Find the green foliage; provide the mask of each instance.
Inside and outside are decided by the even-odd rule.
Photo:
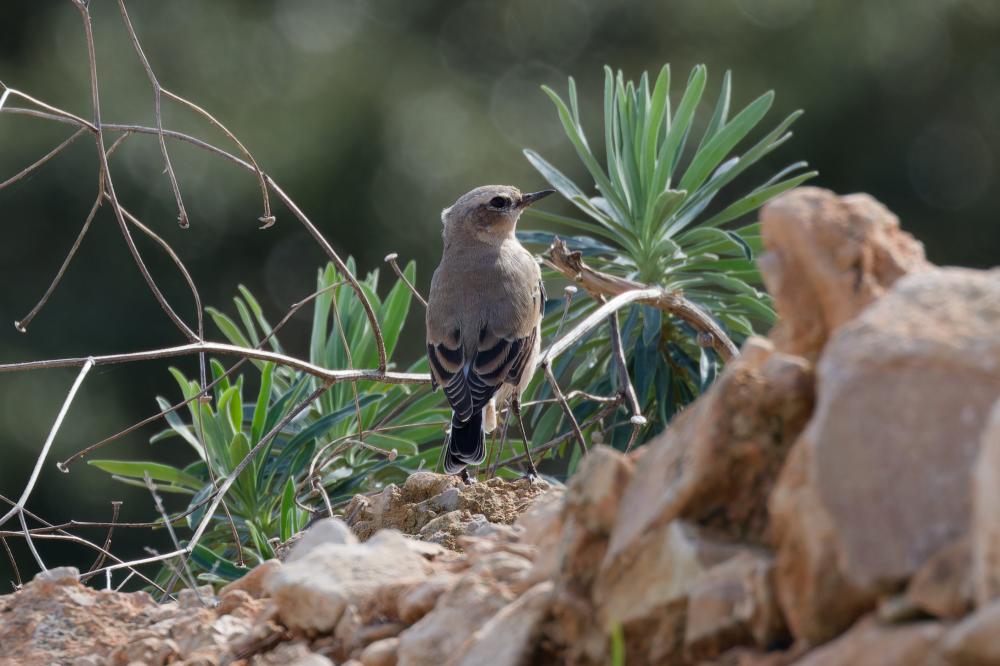
[[[740,153],[737,148],[759,124],[773,103],[773,91],[763,94],[730,119],[731,76],[725,73],[719,97],[695,147],[690,140],[696,132],[698,111],[708,80],[705,66],[694,67],[675,109],[671,106],[669,65],[663,67],[654,81],[644,72],[636,84],[605,67],[604,114],[605,167],[601,166],[582,128],[575,82],[569,78],[568,103],[548,87],[542,87],[554,103],[564,129],[598,192],[593,197],[533,150],[523,151],[530,162],[582,216],[572,217],[531,209],[528,215],[579,236],[562,236],[570,248],[581,251],[592,268],[681,292],[708,312],[738,344],[757,328],[770,326],[774,316],[768,296],[757,289],[761,279],[752,260],[761,247],[759,223],[735,224],[775,196],[817,175],[799,161],[775,173],[750,191],[731,197],[727,205],[710,208],[723,188],[790,138],[789,127],[802,112],[797,110]],[[685,323],[668,318],[652,307],[636,305],[623,312],[622,335],[631,375],[645,416],[653,422],[652,431],[662,429],[678,408],[690,402],[713,381],[719,364],[715,353],[697,347],[695,332]],[[607,335],[590,335],[553,368],[571,387],[608,395],[616,381]],[[570,327],[595,308],[593,299],[578,297],[564,326]],[[547,247],[555,236],[549,231],[522,232],[523,242]],[[552,430],[561,417],[550,407],[537,422],[543,432]],[[612,431],[613,442],[621,448],[628,440],[632,427],[626,422]],[[545,322],[551,332],[562,310],[558,301]],[[583,418],[595,408],[594,404],[580,407],[578,418]]]
[[[311,467],[334,505],[360,492],[403,480],[412,470],[436,465],[448,411],[442,407],[441,393],[431,393],[428,386],[387,385],[370,382],[337,384],[291,421],[252,460],[227,493],[226,504],[238,534],[245,563],[250,566],[274,556],[274,547],[305,527],[311,509],[326,507],[321,497],[312,490]],[[204,516],[205,506],[194,508],[212,492],[214,480],[230,474],[253,447],[320,383],[312,376],[270,362],[253,361],[260,375],[256,393],[246,389],[244,377],[220,379],[208,400],[199,400],[200,384],[175,368],[170,369],[184,399],[194,398],[187,406],[188,419],[168,410],[171,403],[163,397],[156,398],[170,428],[150,438],[152,444],[180,439],[193,449],[196,460],[182,469],[154,462],[95,460],[89,462],[125,483],[144,486],[143,473],[149,473],[158,491],[189,496],[188,515],[177,522],[193,530]],[[319,272],[313,310],[310,362],[327,368],[376,367],[378,353],[361,303],[329,264]],[[203,581],[232,580],[246,571],[233,563],[239,558],[227,516],[219,510],[190,560]],[[272,329],[255,297],[242,285],[234,301],[239,323],[216,309],[207,309],[215,324],[234,345],[256,346]],[[372,272],[361,284],[378,316],[390,359],[411,305],[412,294],[399,279],[383,300],[377,294],[378,272]],[[225,367],[215,359],[209,361],[213,380],[223,377]],[[275,352],[284,350],[279,339],[273,335],[267,342]],[[412,372],[426,372],[426,359],[407,369]],[[412,261],[403,273],[412,281],[416,275]],[[359,442],[359,416],[365,434]],[[342,340],[348,340],[349,359]]]

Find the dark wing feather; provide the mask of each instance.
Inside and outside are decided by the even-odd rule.
[[[449,348],[443,343],[427,346],[433,382],[444,387],[445,394],[454,411],[457,420],[464,422],[483,409],[504,383],[518,383],[534,344],[535,328],[527,337],[512,339],[495,336],[482,331],[476,351],[472,358],[467,360],[461,358],[462,350]]]

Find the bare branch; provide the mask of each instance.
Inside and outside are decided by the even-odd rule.
[[[638,290],[647,291],[652,289],[649,296],[641,301],[684,320],[701,334],[711,336],[711,346],[725,362],[739,354],[738,349],[718,324],[695,304],[685,298],[680,293],[649,286],[595,270],[586,265],[579,252],[570,252],[563,241],[555,239],[546,256],[546,263],[551,267],[569,279],[573,280],[599,300],[598,296],[611,297]]]
[[[3,189],[31,174],[61,152],[75,141],[86,129],[82,127],[73,132],[73,134],[44,156],[5,181],[0,184],[0,189]]]
[[[119,9],[133,46],[144,68],[154,90],[154,114],[161,153],[163,157],[166,171],[168,175],[178,209],[178,221],[181,228],[188,228],[189,220],[180,191],[176,176],[173,169],[163,134],[163,129],[161,109],[161,87],[142,48],[125,7],[124,0],[118,0]]]
[[[272,362],[305,372],[316,377],[336,383],[347,381],[368,380],[394,384],[430,384],[430,374],[360,369],[356,370],[329,370],[300,359],[270,351],[240,347],[235,345],[211,342],[194,342],[183,345],[146,351],[81,358],[52,359],[5,364],[0,364],[0,372],[15,372],[49,368],[78,367],[90,360],[96,365],[105,365],[175,357],[201,353],[232,355]]]
[[[403,282],[422,305],[426,308],[427,306],[427,300],[420,294],[416,288],[405,275],[400,268],[397,262],[398,257],[398,253],[392,253],[387,255],[384,260],[389,263],[398,277]]]

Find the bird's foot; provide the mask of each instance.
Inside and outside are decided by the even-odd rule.
[[[460,477],[465,484],[470,485],[477,483],[476,478],[470,474],[467,468],[464,468],[459,474]]]

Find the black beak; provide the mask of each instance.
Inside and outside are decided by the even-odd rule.
[[[549,190],[543,190],[531,193],[527,193],[523,194],[518,205],[519,208],[524,208],[543,198],[555,193],[555,190],[547,189]]]

